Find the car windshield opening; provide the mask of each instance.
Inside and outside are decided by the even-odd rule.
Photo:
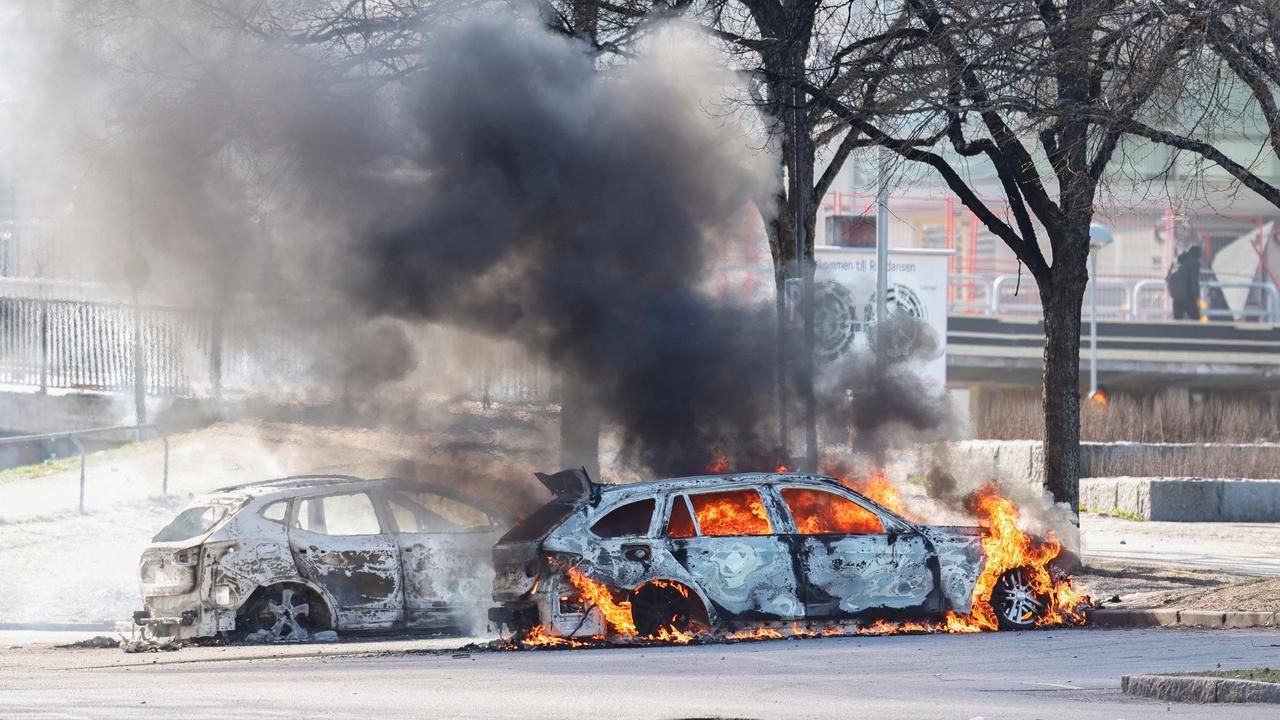
[[[228,514],[227,507],[212,505],[191,507],[184,510],[158,533],[153,537],[152,542],[173,542],[187,540],[207,533]]]

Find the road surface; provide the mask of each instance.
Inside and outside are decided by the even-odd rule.
[[[31,647],[0,651],[0,718],[179,718],[183,720],[303,717],[312,718],[694,718],[1070,718],[1074,720],[1160,718],[1276,718],[1277,706],[1179,706],[1126,697],[1118,692],[1121,674],[1280,665],[1280,631],[1244,630],[1078,629],[1018,633],[836,638],[678,647],[516,652],[453,652],[459,641],[438,640],[281,647],[194,648],[158,655],[127,655],[115,650],[56,650]]]

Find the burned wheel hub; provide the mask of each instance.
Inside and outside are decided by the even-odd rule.
[[[656,636],[662,628],[686,633],[692,629],[694,618],[694,605],[688,595],[688,590],[676,584],[647,584],[638,589],[631,598],[633,616],[637,633],[642,637]]]
[[[241,631],[247,635],[262,637],[262,633],[269,633],[273,640],[303,640],[308,637],[310,629],[314,627],[311,617],[311,606],[306,594],[289,588],[263,593],[255,600],[251,609],[243,618]]]
[[[1028,574],[1025,569],[1015,569],[1004,574],[997,583],[992,596],[992,604],[997,613],[1001,627],[1015,629],[1032,627],[1044,613],[1047,605],[1046,598],[1037,592],[1031,584]]]

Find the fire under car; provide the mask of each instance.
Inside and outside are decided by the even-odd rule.
[[[225,635],[262,640],[302,640],[327,629],[340,632],[468,629],[472,618],[482,618],[486,604],[478,601],[493,582],[489,554],[494,541],[510,524],[508,516],[446,487],[416,481],[327,476],[299,476],[225,488],[197,498],[154,537],[140,559],[141,592],[145,607],[133,616],[149,637],[181,639]]]
[[[620,601],[629,600],[636,634],[650,638],[662,631],[729,630],[772,622],[861,622],[879,619],[922,619],[969,612],[974,589],[985,563],[980,528],[930,526],[913,523],[826,476],[792,473],[730,474],[679,478],[624,485],[596,484],[580,469],[538,476],[555,497],[508,532],[493,548],[495,575],[490,619],[513,633],[537,631],[560,637],[601,636],[611,631],[604,617],[571,580],[574,574],[604,587]],[[1032,588],[1026,569],[1014,568],[998,578],[991,600],[1001,628],[1029,628],[1047,612],[1047,601]]]

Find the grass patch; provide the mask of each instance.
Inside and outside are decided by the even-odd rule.
[[[0,471],[0,483],[18,480],[33,479],[77,468],[81,457],[77,454],[73,456],[47,460],[43,462],[29,465],[20,466]],[[139,443],[131,442],[115,448],[101,451],[86,453],[86,463],[93,462],[125,455],[137,449]]]
[[[1164,675],[1175,676],[1211,677],[1230,679],[1248,680],[1280,684],[1280,669],[1264,668],[1260,669],[1226,670],[1217,670],[1174,673],[1167,673]]]
[[[1139,514],[1114,508],[1110,509],[1094,508],[1086,508],[1085,512],[1091,513],[1103,516],[1139,522],[1148,520]]]

